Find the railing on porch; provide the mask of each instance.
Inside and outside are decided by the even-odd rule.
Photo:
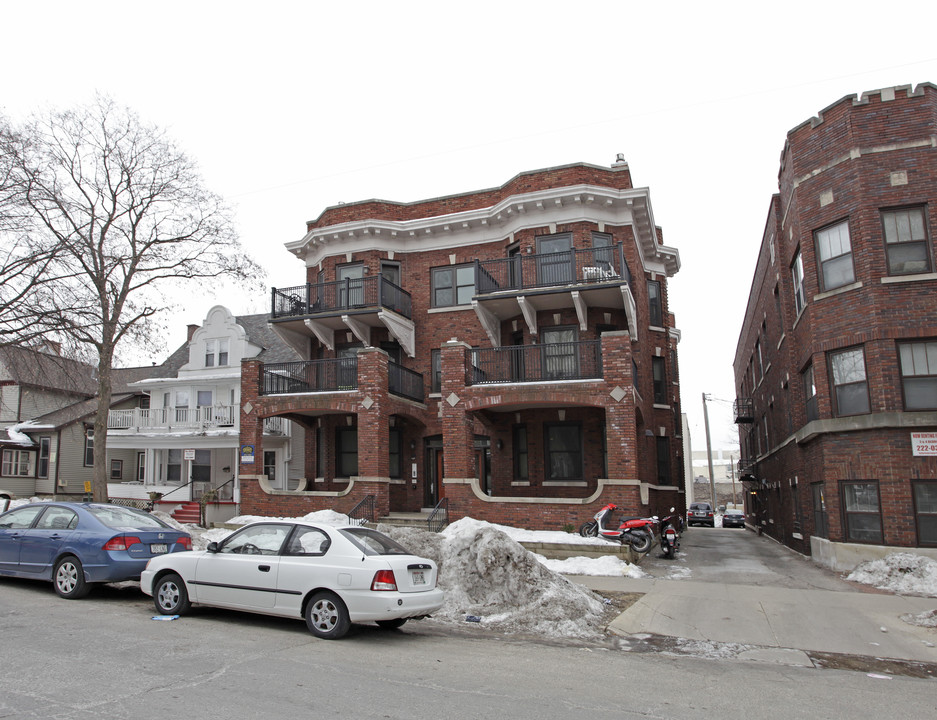
[[[348,513],[350,524],[357,525],[362,525],[368,522],[374,523],[375,519],[375,495],[369,494],[353,507]]]
[[[449,523],[448,512],[448,498],[442,498],[432,511],[427,520],[427,527],[430,532],[439,532]]]
[[[238,408],[234,405],[213,405],[193,408],[139,408],[108,411],[108,429],[121,430],[137,428],[193,428],[234,427],[237,423]]]
[[[284,363],[268,363],[263,366],[263,380],[261,390],[261,395],[304,393],[309,392],[325,392],[356,389],[358,385],[358,361],[356,356]]]
[[[285,288],[271,288],[271,318],[302,317],[316,314],[377,307],[389,309],[407,318],[412,318],[412,304],[410,294],[382,275],[347,279],[321,283],[308,283],[304,285]]]
[[[553,343],[532,345],[502,346],[491,348],[475,348],[466,350],[466,385],[474,385],[494,383],[518,383],[602,378],[603,374],[601,358],[601,342],[597,340]]]
[[[388,389],[390,393],[419,402],[424,400],[424,382],[422,374],[409,369],[391,360],[388,364]]]
[[[555,287],[577,284],[622,281],[630,282],[629,270],[624,260],[622,243],[609,246],[525,255],[519,254],[509,258],[486,260],[476,260],[476,290],[479,295],[502,291]]]

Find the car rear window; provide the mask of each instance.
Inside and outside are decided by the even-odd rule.
[[[346,528],[338,531],[347,538],[366,555],[408,555],[412,554],[392,539],[382,533],[366,528]]]
[[[135,529],[162,528],[170,527],[149,514],[120,506],[108,506],[99,505],[86,507],[95,518],[109,527],[116,529],[131,528]]]

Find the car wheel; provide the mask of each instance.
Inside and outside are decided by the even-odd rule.
[[[407,622],[407,618],[394,618],[396,619],[384,620],[376,621],[377,625],[381,628],[386,630],[390,630],[397,629],[401,627]]]
[[[53,583],[56,593],[61,597],[68,599],[78,599],[87,595],[90,590],[90,586],[85,580],[83,568],[79,559],[73,556],[65,556],[56,563],[53,573]]]
[[[169,574],[162,577],[153,588],[153,597],[155,606],[158,612],[165,615],[181,615],[187,613],[191,606],[184,581],[176,574]]]
[[[305,617],[309,631],[316,636],[323,639],[339,639],[346,634],[350,626],[350,621],[348,611],[341,599],[330,592],[320,592],[313,596],[308,603],[306,608]]]

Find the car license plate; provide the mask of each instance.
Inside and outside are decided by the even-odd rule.
[[[422,585],[427,584],[425,576],[424,571],[421,570],[417,571],[411,571],[411,579],[413,585]]]
[[[168,546],[164,542],[159,544],[151,544],[150,546],[151,554],[165,554],[168,550]]]

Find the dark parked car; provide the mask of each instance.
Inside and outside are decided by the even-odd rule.
[[[735,509],[728,509],[723,516],[723,521],[722,523],[723,527],[736,527],[745,528],[745,515],[741,510]]]
[[[145,512],[115,505],[103,504],[53,502],[39,502],[18,507],[0,515],[0,576],[32,578],[52,581],[56,592],[63,598],[76,599],[88,594],[91,583],[137,580],[151,557],[192,549],[191,537]]]
[[[696,524],[707,525],[711,527],[715,527],[715,517],[712,506],[708,503],[702,502],[697,502],[690,505],[687,512],[687,525],[691,526]]]

